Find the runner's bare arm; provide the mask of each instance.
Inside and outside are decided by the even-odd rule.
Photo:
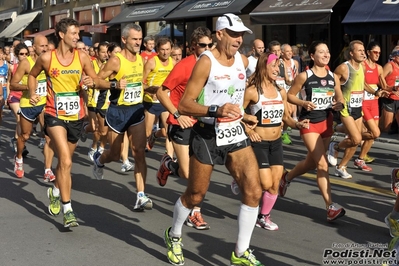
[[[29,74],[30,70],[30,65],[28,60],[27,59],[23,59],[19,64],[17,69],[12,78],[10,82],[10,89],[14,91],[21,91],[28,90],[28,86],[23,84],[20,84],[20,82],[25,74]]]

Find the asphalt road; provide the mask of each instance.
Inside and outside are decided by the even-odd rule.
[[[92,164],[87,155],[90,140],[79,144],[74,156],[72,173],[73,181],[72,204],[81,226],[66,231],[62,224],[62,216],[53,217],[48,214],[46,190],[49,184],[43,182],[43,160],[42,151],[36,147],[40,139],[33,136],[27,145],[30,153],[25,161],[25,178],[17,179],[13,173],[13,155],[9,143],[15,124],[10,114],[6,113],[1,128],[0,155],[0,251],[0,265],[12,266],[39,265],[168,265],[162,232],[171,225],[173,205],[186,186],[186,181],[171,176],[164,188],[159,187],[155,177],[163,149],[159,143],[147,154],[148,172],[146,193],[153,199],[155,209],[140,213],[132,212],[136,199],[133,172],[124,173],[120,172],[120,162],[106,165],[104,180],[98,181],[91,176]],[[326,265],[332,261],[323,260],[323,252],[343,252],[351,245],[361,250],[375,247],[370,243],[380,243],[379,249],[386,250],[391,238],[383,221],[386,214],[392,210],[394,195],[389,189],[391,168],[398,165],[398,144],[376,142],[370,154],[378,159],[372,164],[373,172],[362,172],[349,165],[348,170],[355,177],[350,181],[331,176],[333,200],[346,208],[347,215],[333,223],[326,222],[326,212],[324,204],[316,185],[314,171],[292,182],[284,198],[279,198],[271,214],[273,221],[279,225],[279,231],[271,231],[255,228],[251,243],[255,256],[266,265],[280,266],[289,265]],[[187,265],[227,265],[236,240],[237,216],[240,198],[230,191],[231,178],[224,167],[216,166],[212,176],[212,181],[203,206],[203,216],[211,226],[211,230],[201,231],[183,226],[184,253]],[[293,145],[284,146],[286,168],[290,169],[307,154],[297,132],[292,132]],[[345,259],[356,259],[353,254]],[[369,265],[382,265],[378,262]],[[367,259],[377,258],[373,255]]]

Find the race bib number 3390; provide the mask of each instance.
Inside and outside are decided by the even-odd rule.
[[[217,146],[223,146],[237,143],[247,139],[247,137],[241,124],[241,117],[235,120],[225,119],[218,119],[215,121],[216,143]]]

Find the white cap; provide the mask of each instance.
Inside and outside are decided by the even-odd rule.
[[[33,46],[32,45],[32,42],[30,40],[26,40],[25,42],[24,40],[24,44],[29,47]]]
[[[231,13],[227,13],[217,19],[216,26],[216,30],[218,31],[219,30],[228,29],[235,32],[246,32],[250,34],[254,33],[253,32],[243,24],[242,20],[237,16]]]

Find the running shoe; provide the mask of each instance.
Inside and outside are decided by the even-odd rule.
[[[31,133],[33,136],[37,136],[38,134],[36,127],[37,127],[37,124],[33,124],[33,127]]]
[[[146,195],[139,197],[137,197],[136,203],[134,207],[134,211],[139,212],[146,210],[151,210],[153,206],[153,203],[151,199]]]
[[[362,170],[367,172],[372,171],[372,168],[368,166],[367,165],[364,160],[359,159],[355,159],[354,164],[355,167]]]
[[[335,176],[338,176],[344,179],[351,179],[352,177],[352,175],[348,173],[346,169],[348,167],[344,166],[340,167],[340,169],[337,165],[335,168]]]
[[[47,197],[50,199],[50,203],[48,207],[48,212],[49,210],[50,215],[57,216],[61,211],[61,209],[60,196],[57,197],[53,196],[53,187],[49,187],[47,191]]]
[[[134,167],[135,165],[129,161],[125,164],[126,163],[122,163],[121,167],[121,171],[124,172],[133,171],[134,169]]]
[[[185,263],[182,249],[183,245],[182,242],[182,238],[174,237],[170,237],[169,234],[171,227],[170,227],[164,231],[164,241],[167,248],[167,257],[170,263],[174,265],[185,265],[183,264]]]
[[[71,209],[64,214],[63,220],[64,222],[64,227],[68,228],[71,227],[75,227],[79,226],[78,222],[77,221],[76,215]]]
[[[11,137],[10,144],[10,145],[12,149],[16,154],[17,150],[17,140],[14,136],[12,139]]]
[[[397,196],[399,192],[399,168],[393,168],[391,172],[391,188],[392,192],[394,192]]]
[[[288,145],[292,143],[292,142],[288,133],[283,133],[281,137],[282,141],[282,143]]]
[[[46,139],[45,138],[41,138],[40,143],[38,145],[39,150],[40,149],[44,149],[44,146],[46,142]]]
[[[164,154],[160,162],[160,166],[157,172],[157,176],[158,184],[161,186],[165,186],[166,183],[169,175],[173,173],[172,172],[168,167],[169,163],[173,160],[172,159],[168,154]]]
[[[391,213],[389,213],[385,218],[385,223],[388,227],[390,232],[391,237],[399,237],[399,221],[391,218]]]
[[[291,183],[286,180],[286,176],[288,173],[288,171],[284,170],[283,174],[280,181],[279,188],[279,195],[280,197],[284,197],[286,193],[288,187],[289,187],[290,184]]]
[[[94,161],[94,155],[96,151],[95,149],[91,148],[89,152],[88,151],[88,156],[91,161]]]
[[[343,207],[336,203],[332,203],[328,208],[327,211],[327,221],[333,221],[345,215],[346,212],[344,208]]]
[[[370,156],[367,154],[366,155],[364,158],[365,163],[370,164],[374,162],[375,158]]]
[[[104,168],[104,164],[103,166],[99,166],[97,163],[97,157],[98,159],[101,155],[98,151],[94,153],[93,158],[93,163],[94,161],[93,168],[93,176],[98,180],[102,180],[104,176],[103,172]]]
[[[331,166],[336,166],[337,164],[338,151],[335,149],[335,145],[338,145],[338,142],[332,141],[331,141],[329,145],[328,153],[327,156],[328,162],[329,162]]]
[[[202,215],[200,211],[195,211],[191,214],[193,215],[189,215],[186,220],[186,225],[189,227],[196,228],[194,229],[201,230],[205,230],[210,229],[210,227],[208,223],[204,221]]]
[[[231,265],[234,266],[264,266],[261,262],[257,260],[255,256],[253,254],[253,250],[247,249],[241,257],[236,257],[235,253],[233,252],[232,251],[231,260]]]
[[[277,230],[278,230],[278,225],[271,221],[270,216],[271,215],[265,215],[259,214],[257,219],[256,226],[264,229],[272,231]]]
[[[152,149],[157,138],[155,135],[156,132],[152,132],[149,138],[148,137],[148,141],[147,146],[148,150],[152,150]]]
[[[238,185],[236,181],[234,179],[231,184],[231,190],[234,195],[238,195],[240,192],[240,190]]]
[[[16,159],[16,156],[14,156],[14,171],[15,175],[19,178],[23,178],[24,176],[24,174],[23,163],[18,163]]]
[[[49,169],[45,171],[44,176],[44,182],[53,182],[56,178],[56,177],[52,171],[53,170]]]
[[[86,128],[88,124],[87,122],[84,122],[82,126],[81,132],[80,139],[82,142],[86,142],[87,138]]]

